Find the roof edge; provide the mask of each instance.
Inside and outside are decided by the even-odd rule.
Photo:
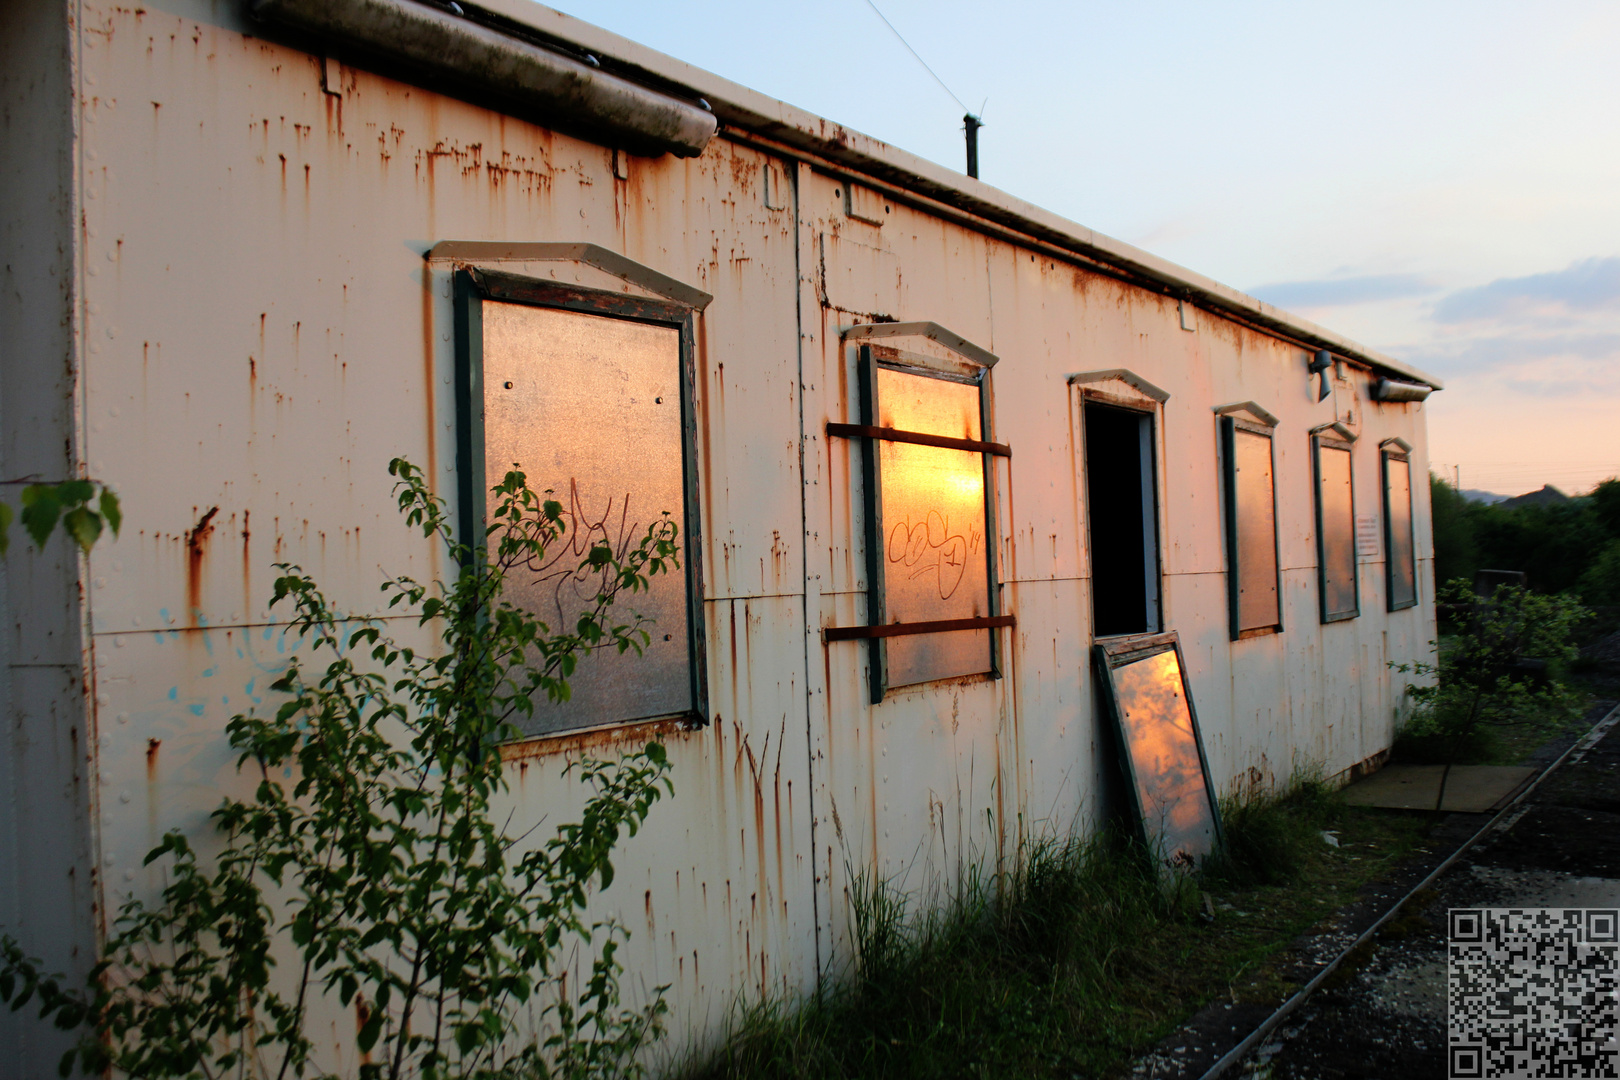
[[[682,87],[708,102],[723,125],[748,132],[890,184],[1116,270],[1167,293],[1299,342],[1439,390],[1445,386],[1440,379],[1404,362],[1165,259],[1085,227],[985,183],[768,96],[532,0],[481,0],[480,7],[611,60],[619,72]]]

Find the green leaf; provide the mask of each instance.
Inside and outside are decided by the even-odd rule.
[[[358,1048],[363,1052],[369,1052],[376,1043],[381,1033],[386,1014],[379,1009],[369,1017],[359,1031],[357,1037]]]
[[[123,516],[119,500],[116,494],[109,489],[103,487],[100,497],[101,516],[103,517],[115,536],[119,533]]]
[[[37,547],[43,547],[56,525],[61,509],[56,488],[49,485],[30,485],[22,491],[22,523]]]
[[[87,480],[77,479],[61,482],[56,489],[58,498],[65,505],[74,505],[88,502],[94,496],[95,485]]]
[[[102,521],[98,515],[84,507],[80,506],[68,512],[62,519],[63,528],[79,545],[86,554],[92,549],[102,530]]]
[[[14,512],[9,504],[0,503],[0,557],[5,555],[9,546],[9,528],[13,519]]]

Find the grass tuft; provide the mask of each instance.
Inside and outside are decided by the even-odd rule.
[[[1316,776],[1299,776],[1281,791],[1260,793],[1245,799],[1223,798],[1221,808],[1226,849],[1210,861],[1203,874],[1209,883],[1246,887],[1287,884],[1298,879],[1325,843],[1321,834],[1328,830],[1341,809],[1337,795]]]

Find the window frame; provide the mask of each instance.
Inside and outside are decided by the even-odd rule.
[[[707,725],[710,714],[708,691],[696,410],[695,307],[673,300],[655,299],[544,280],[459,264],[453,273],[456,428],[457,523],[459,536],[470,546],[482,538],[480,523],[486,519],[490,481],[485,458],[482,305],[485,301],[520,304],[668,327],[678,331],[683,505],[681,568],[686,584],[688,670],[692,708],[658,716],[604,719],[590,725],[524,734],[519,741],[565,738],[596,730],[678,721],[695,728]]]
[[[1227,582],[1230,641],[1282,633],[1285,627],[1276,475],[1275,424],[1265,424],[1242,416],[1227,414],[1219,417],[1224,530],[1227,552]],[[1276,581],[1277,612],[1275,624],[1246,628],[1242,626],[1240,595],[1242,568],[1239,540],[1238,499],[1236,468],[1236,440],[1238,430],[1266,438],[1270,461],[1273,563]]]
[[[989,666],[987,670],[948,678],[1002,678],[1001,641],[997,629],[1016,624],[1014,616],[1002,614],[997,554],[998,534],[994,457],[1010,457],[1010,447],[993,442],[993,401],[989,365],[974,365],[971,374],[912,364],[886,356],[880,359],[872,344],[861,344],[856,347],[857,424],[827,423],[827,435],[860,441],[863,532],[867,578],[867,617],[863,626],[824,628],[823,641],[867,640],[870,703],[882,704],[888,692],[887,639],[891,637],[981,629],[989,630]],[[986,573],[986,616],[937,622],[888,623],[884,559],[886,531],[882,519],[882,477],[880,441],[904,442],[979,452],[982,460]],[[878,427],[877,372],[880,367],[905,374],[978,387],[980,440],[965,440]],[[937,680],[926,680],[904,686],[922,686]]]
[[[1417,571],[1415,499],[1413,489],[1410,451],[1398,443],[1390,442],[1380,448],[1380,466],[1384,522],[1386,611],[1393,612],[1418,606],[1420,602],[1420,583]],[[1412,596],[1410,600],[1401,602],[1395,601],[1395,588],[1396,580],[1394,519],[1390,512],[1391,492],[1389,480],[1391,460],[1401,461],[1407,465],[1407,553],[1411,568]]]
[[[1312,454],[1313,496],[1316,531],[1316,544],[1319,608],[1321,624],[1329,624],[1353,620],[1361,616],[1360,568],[1355,546],[1355,475],[1354,442],[1332,430],[1312,432]],[[1349,469],[1351,580],[1354,603],[1352,608],[1336,613],[1328,611],[1327,567],[1322,489],[1321,451],[1324,446],[1346,452]]]

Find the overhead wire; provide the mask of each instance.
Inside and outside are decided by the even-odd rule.
[[[963,110],[965,114],[977,116],[962,100],[928,64],[877,6],[874,0],[866,0],[866,2],[902,44],[945,91]]]

